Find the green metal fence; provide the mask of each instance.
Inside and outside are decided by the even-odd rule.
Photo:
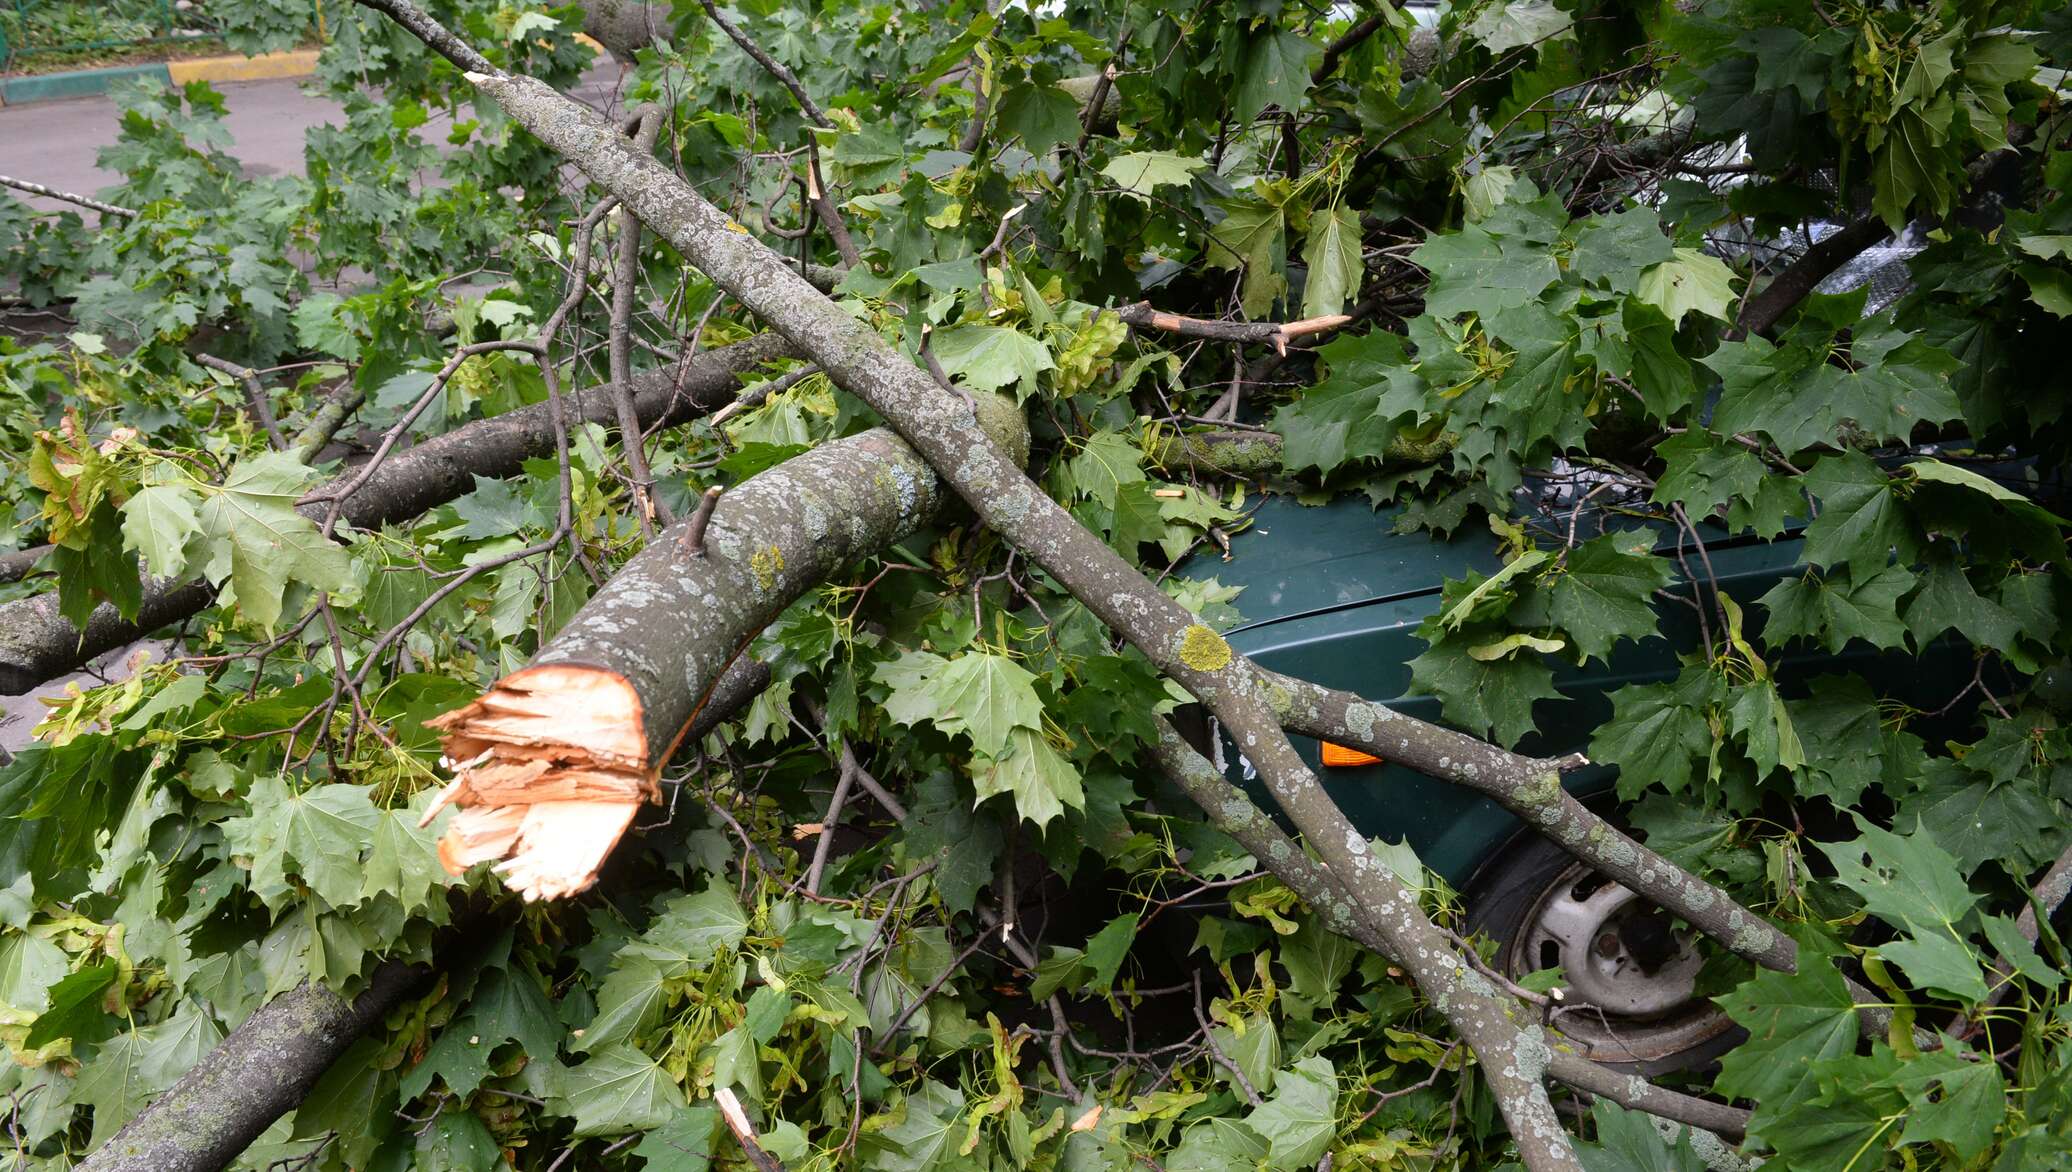
[[[83,58],[94,53],[207,36],[219,31],[200,4],[180,4],[174,0],[0,0],[0,70],[10,70],[33,64]]]

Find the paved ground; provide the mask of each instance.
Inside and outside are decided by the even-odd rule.
[[[97,151],[116,142],[118,128],[116,103],[106,96],[0,107],[0,173],[56,188],[90,195],[120,179],[96,166]],[[248,82],[215,83],[226,99],[226,123],[233,140],[231,151],[254,177],[302,172],[304,133],[310,127],[343,119],[338,104],[301,92],[308,79],[277,79]],[[612,105],[620,70],[606,60],[584,75],[575,95],[602,109]],[[32,206],[54,210],[68,205],[11,192]],[[436,122],[420,131],[427,141],[441,143],[445,135]]]
[[[97,151],[117,141],[117,107],[111,98],[98,97],[0,107],[0,173],[91,196],[121,178],[96,167]],[[227,100],[226,126],[234,140],[230,149],[251,176],[269,176],[302,172],[304,133],[309,127],[343,119],[337,103],[301,92],[305,78],[216,84]],[[29,743],[29,732],[46,710],[37,697],[62,695],[68,683],[90,688],[101,681],[92,674],[78,673],[49,683],[28,696],[0,697],[0,759]],[[606,61],[585,75],[574,94],[600,109],[613,109],[620,69]],[[148,641],[115,651],[97,661],[102,678],[125,678],[132,655],[146,649],[153,659],[163,659],[167,651],[162,643]],[[73,206],[8,190],[34,207],[54,209]],[[430,124],[420,132],[432,143],[443,142],[444,129]]]

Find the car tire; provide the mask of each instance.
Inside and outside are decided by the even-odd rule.
[[[1649,915],[1651,906],[1581,863],[1552,841],[1530,832],[1515,837],[1475,874],[1464,892],[1468,930],[1496,942],[1495,967],[1513,980],[1571,957],[1564,1001],[1551,1022],[1589,1058],[1611,1068],[1648,1077],[1707,1068],[1746,1036],[1719,1008],[1694,996],[1675,998],[1699,963],[1686,927],[1669,920],[1681,950],[1674,960],[1659,963],[1654,975],[1642,973],[1626,955],[1581,957],[1574,931],[1594,909],[1611,909],[1603,922],[1587,931],[1598,939],[1625,916]],[[1588,988],[1603,989],[1607,1003],[1620,1000],[1634,1013],[1593,1003]],[[1605,971],[1626,961],[1623,977]]]

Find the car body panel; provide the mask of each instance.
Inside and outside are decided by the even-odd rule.
[[[1451,541],[1422,533],[1394,533],[1395,510],[1372,510],[1356,496],[1309,508],[1283,496],[1263,502],[1250,528],[1233,539],[1229,561],[1201,557],[1181,568],[1187,576],[1245,588],[1234,601],[1242,622],[1225,634],[1234,647],[1267,668],[1361,695],[1426,721],[1442,720],[1438,698],[1411,694],[1411,661],[1427,649],[1415,630],[1440,605],[1442,582],[1502,565],[1495,538],[1466,526]],[[1369,836],[1408,841],[1428,866],[1459,888],[1521,829],[1519,821],[1494,803],[1467,790],[1394,765],[1323,768],[1318,741],[1295,736],[1295,745],[1354,824]],[[1613,714],[1609,694],[1626,684],[1668,681],[1682,669],[1679,656],[1702,645],[1694,608],[1665,601],[1659,608],[1667,636],[1619,644],[1607,663],[1556,667],[1555,684],[1562,697],[1536,706],[1537,725],[1549,735],[1529,737],[1518,750],[1548,756],[1586,749],[1591,733]],[[1761,611],[1748,606],[1784,577],[1804,572],[1801,542],[1792,534],[1765,543],[1706,527],[1703,556],[1688,542],[1679,559],[1676,529],[1627,517],[1595,514],[1577,536],[1647,524],[1659,532],[1658,554],[1678,562],[1678,593],[1687,593],[1681,565],[1688,562],[1700,578],[1709,574],[1758,624]],[[1826,671],[1861,669],[1876,655],[1859,646],[1838,656],[1807,647],[1773,665],[1789,690]],[[1588,796],[1609,788],[1613,771],[1592,766],[1565,778],[1571,790]],[[1226,739],[1222,746],[1225,771],[1265,799],[1247,764]],[[1909,658],[1911,677],[1940,675]],[[1940,650],[1961,655],[1969,672],[1969,653],[1960,647]]]

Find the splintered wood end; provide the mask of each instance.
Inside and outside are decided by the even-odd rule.
[[[659,801],[637,696],[621,675],[597,668],[560,664],[530,668],[506,678],[479,699],[426,722],[445,733],[444,754],[455,776],[426,814],[427,821],[448,803],[462,808],[439,840],[439,856],[448,872],[458,876],[476,863],[497,861],[495,870],[528,900],[561,898],[586,889],[644,801]]]

